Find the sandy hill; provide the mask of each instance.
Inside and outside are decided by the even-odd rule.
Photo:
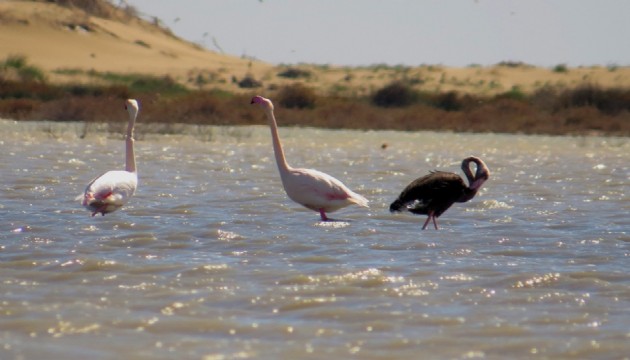
[[[0,54],[25,56],[30,63],[47,71],[50,80],[59,82],[86,81],[86,71],[168,75],[182,83],[210,88],[221,88],[231,91],[251,91],[240,87],[237,82],[248,77],[258,82],[263,89],[297,81],[301,82],[324,93],[346,95],[365,95],[395,80],[404,80],[423,91],[454,91],[490,95],[515,89],[529,93],[542,86],[571,87],[584,83],[589,83],[607,87],[630,87],[630,68],[613,66],[603,67],[545,69],[514,63],[510,63],[489,67],[448,68],[437,65],[413,67],[376,65],[367,67],[354,68],[319,65],[295,65],[301,71],[296,78],[277,76],[288,69],[256,61],[215,53],[178,38],[158,24],[139,19],[131,8],[117,8],[104,0],[82,1],[105,6],[105,11],[86,11],[77,7],[63,7],[55,3],[40,1],[0,1]]]
[[[10,55],[25,55],[30,63],[48,71],[63,69],[80,69],[107,72],[133,73],[170,74],[179,76],[195,69],[213,69],[236,74],[245,74],[252,65],[251,61],[212,52],[178,38],[165,29],[136,17],[133,13],[105,4],[110,7],[109,18],[92,15],[81,9],[74,7],[66,7],[50,2],[22,1],[2,1],[0,5],[0,53]],[[256,63],[260,68],[270,68],[266,63]]]

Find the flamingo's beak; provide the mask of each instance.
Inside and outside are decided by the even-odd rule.
[[[93,194],[92,193],[88,193],[84,195],[83,206],[85,206],[91,201],[95,199]]]

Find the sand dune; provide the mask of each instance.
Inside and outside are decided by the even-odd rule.
[[[0,2],[0,53],[25,55],[30,63],[49,71],[61,69],[91,69],[99,71],[148,73],[181,75],[193,69],[220,68],[236,74],[245,73],[250,65],[250,61],[209,51],[173,36],[167,31],[137,18],[130,18],[123,20],[112,20],[90,16],[78,9],[69,9],[50,3],[15,1]],[[263,63],[256,63],[260,68],[267,68],[271,66]]]

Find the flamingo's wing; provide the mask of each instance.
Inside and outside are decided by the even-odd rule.
[[[361,196],[352,191],[339,180],[329,175],[317,170],[309,169],[293,169],[290,173],[283,178],[283,183],[288,194],[291,199],[308,207],[313,209],[328,208],[336,209],[352,203],[356,203],[363,206],[367,206],[367,200]]]
[[[135,191],[137,187],[137,174],[125,171],[110,171],[91,181],[85,191],[84,196],[83,205],[91,208],[107,206],[111,205],[116,208],[120,207],[125,204]]]
[[[404,206],[409,212],[420,214],[427,214],[431,209],[438,216],[451,206],[461,195],[461,193],[466,187],[461,177],[453,173],[435,171],[412,182],[403,190],[396,201]]]

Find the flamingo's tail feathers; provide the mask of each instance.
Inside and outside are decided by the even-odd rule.
[[[351,197],[349,199],[354,203],[362,207],[369,207],[369,202],[366,198],[361,195],[354,193],[353,193]]]

